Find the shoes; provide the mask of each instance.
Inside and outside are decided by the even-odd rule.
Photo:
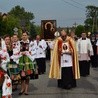
[[[72,88],[71,85],[69,85],[65,88],[68,90],[70,90]]]
[[[24,93],[26,95],[30,95],[28,93]]]
[[[62,87],[62,89],[70,90],[72,88],[71,85],[69,85],[65,87]]]
[[[18,94],[21,95],[25,92],[23,91]]]

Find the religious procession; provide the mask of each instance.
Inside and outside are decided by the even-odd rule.
[[[4,37],[0,38],[0,89],[1,93],[0,98],[12,98],[12,93],[16,91],[17,91],[18,84],[22,86],[19,89],[20,91],[18,95],[29,95],[28,89],[29,89],[30,80],[32,80],[39,79],[39,75],[42,75],[46,73],[46,60],[47,48],[51,49],[50,50],[50,58],[49,62],[50,62],[49,76],[46,76],[52,79],[56,79],[57,81],[57,87],[62,89],[69,90],[73,88],[77,87],[77,79],[80,79],[80,76],[84,77],[88,77],[90,74],[90,66],[94,67],[98,67],[98,34],[96,34],[96,37],[92,35],[92,38],[88,38],[85,32],[82,33],[80,38],[77,38],[74,32],[70,32],[68,35],[65,30],[61,30],[61,32],[55,32],[54,34],[55,38],[51,41],[45,41],[45,39],[42,39],[40,35],[36,35],[36,38],[31,40],[29,35],[27,31],[22,32],[22,35],[20,40],[17,34],[13,34],[13,36],[5,35]]]
[[[15,34],[11,37],[9,35],[5,35],[4,38],[0,38],[0,71],[0,84],[1,96],[0,98],[11,98],[12,92],[13,91],[17,90],[17,87],[20,83],[21,87],[19,95],[22,95],[24,93],[26,95],[28,95],[28,90],[29,80],[32,79],[38,79],[38,78],[40,74],[44,74],[46,70],[45,59],[45,51],[47,47],[47,45],[45,41],[40,39],[40,36],[38,35],[36,36],[36,40],[34,41],[30,41],[28,37],[28,33],[23,31],[21,40],[19,42],[18,36],[19,35]]]

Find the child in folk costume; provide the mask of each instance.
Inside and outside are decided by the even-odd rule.
[[[12,85],[10,77],[7,75],[7,64],[9,61],[9,56],[7,52],[8,51],[6,51],[3,49],[1,44],[2,44],[1,40],[2,41],[0,38],[0,79],[1,77],[0,82],[2,85],[1,84],[2,88],[1,86],[2,94],[2,98],[11,98],[12,90]]]
[[[33,43],[32,45],[28,38],[28,33],[27,32],[23,32],[22,35],[22,40],[20,42],[20,55],[21,57],[19,59],[19,68],[21,72],[21,90],[19,94],[20,95],[22,95],[24,93],[26,95],[28,95],[28,88],[29,84],[30,76],[33,72],[34,68],[34,59],[32,55],[33,55],[31,51],[31,50]]]

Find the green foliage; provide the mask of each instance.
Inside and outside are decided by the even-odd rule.
[[[18,18],[20,26],[20,29],[29,31],[31,36],[35,36],[36,34],[36,32],[35,27],[33,22],[31,22],[34,18],[34,17],[33,13],[29,12],[26,12],[24,8],[19,6],[16,6],[13,8],[12,9],[8,14],[13,16],[17,18]]]
[[[20,34],[21,36],[22,30],[26,29],[25,30],[29,31],[32,36],[35,36],[37,32],[38,32],[40,31],[36,28],[38,27],[33,24],[35,23],[30,21],[33,21],[34,17],[33,13],[25,11],[25,9],[24,8],[19,6],[15,6],[15,7],[10,10],[12,11],[9,11],[6,18],[4,20],[1,15],[0,17],[0,36],[2,36],[6,34],[8,34],[13,35],[14,31],[12,30],[16,27],[20,30],[18,32],[20,37]]]
[[[20,19],[20,20],[23,19],[30,21],[30,20],[34,19],[34,17],[33,13],[29,12],[26,12],[24,8],[19,6],[20,5],[16,6],[13,8],[12,9],[12,10],[7,14],[12,15]]]
[[[81,33],[85,32],[85,27],[82,25],[78,25],[75,30],[76,35],[79,36],[81,35]]]
[[[41,26],[37,25],[34,25],[36,33],[40,35],[41,35]]]
[[[86,10],[87,8],[86,13],[87,11],[86,16],[88,18],[92,18],[96,15],[96,11],[98,11],[98,7],[92,5],[88,5],[87,7],[86,5]]]
[[[20,26],[18,18],[16,18],[10,15],[8,15],[5,21],[6,21],[6,29],[8,34],[13,35],[14,31],[13,30],[15,27],[19,28]]]
[[[8,14],[13,16],[19,19],[20,21],[21,26],[23,26],[27,27],[27,30],[29,25],[30,25],[30,21],[34,19],[34,17],[33,13],[29,12],[26,12],[24,8],[19,6],[16,6],[13,8],[12,9]],[[30,29],[30,28],[29,27],[29,29]]]
[[[19,27],[19,20],[16,18],[12,16],[8,15],[4,20],[1,15],[0,20],[0,36],[4,36],[6,34],[13,35],[14,31],[13,32],[14,27]]]
[[[87,7],[86,5],[86,16],[85,25],[91,33],[92,32],[93,32],[98,30],[98,7],[92,5],[88,5]]]
[[[5,34],[6,30],[6,22],[4,21],[3,20],[2,16],[0,14],[0,36],[3,36]]]
[[[35,38],[37,34],[41,35],[41,27],[37,25],[34,25],[33,23],[29,24],[31,25],[30,34],[32,39],[34,39]]]

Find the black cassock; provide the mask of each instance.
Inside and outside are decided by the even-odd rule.
[[[92,67],[98,67],[98,61],[97,50],[96,41],[97,43],[96,39],[95,41],[91,41],[94,53],[93,57],[92,55],[91,58],[91,63]]]

